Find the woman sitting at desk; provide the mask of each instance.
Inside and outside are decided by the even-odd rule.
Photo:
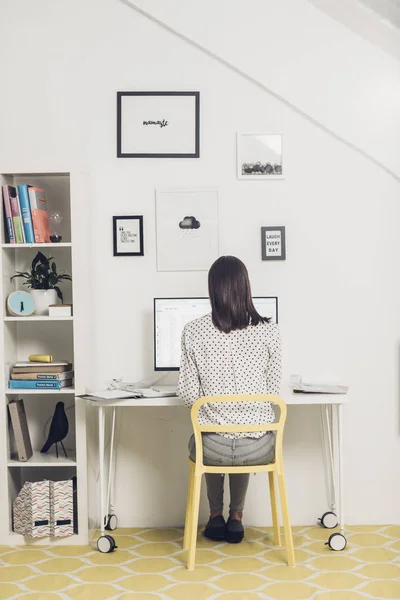
[[[240,260],[232,256],[222,256],[212,265],[208,277],[209,292],[212,312],[187,324],[182,332],[182,351],[178,393],[189,409],[199,397],[227,394],[279,394],[281,379],[281,353],[279,329],[276,324],[258,314],[253,304],[247,269]],[[204,465],[246,465],[269,464],[274,458],[275,432],[253,432],[248,433],[203,433]],[[230,474],[230,514],[226,524],[223,515],[224,476],[219,474],[205,474],[210,508],[210,517],[203,534],[210,539],[237,543],[243,539],[244,533],[242,518],[246,493],[249,481],[249,474]],[[221,404],[207,404],[199,410],[199,423],[204,424],[222,425],[271,423],[275,418],[271,403],[225,403]],[[193,434],[189,442],[190,458],[195,461],[195,444]]]

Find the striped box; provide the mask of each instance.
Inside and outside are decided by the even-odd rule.
[[[73,535],[74,531],[73,512],[73,483],[72,479],[62,481],[50,481],[50,531],[51,536],[60,537]]]
[[[17,533],[34,538],[46,537],[50,535],[50,509],[49,494],[50,482],[46,480],[38,482],[26,482],[13,503],[13,530]]]

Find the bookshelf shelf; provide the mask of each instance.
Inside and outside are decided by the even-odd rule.
[[[61,447],[59,450],[59,458],[50,454],[44,454],[34,450],[32,457],[26,462],[22,462],[17,459],[10,458],[7,464],[9,468],[17,467],[21,468],[34,467],[47,467],[45,466],[54,467],[71,467],[76,466],[76,457],[70,458],[60,454],[63,452]]]
[[[0,361],[0,389],[4,390],[3,408],[0,412],[0,491],[0,545],[59,544],[89,544],[86,441],[86,403],[78,395],[90,386],[90,342],[91,336],[90,297],[87,288],[90,277],[89,250],[90,198],[87,175],[80,171],[64,171],[52,172],[45,168],[38,172],[18,169],[3,169],[0,174],[0,185],[17,187],[25,184],[44,189],[49,214],[58,213],[63,217],[60,227],[61,243],[7,243],[4,211],[0,210]],[[76,476],[78,533],[64,539],[48,537],[36,540],[13,532],[13,503],[26,481],[63,481]],[[9,316],[6,311],[6,300],[13,291],[26,289],[21,279],[11,279],[15,273],[28,271],[38,251],[54,259],[58,273],[71,274],[72,281],[62,281],[60,285],[65,303],[73,305],[73,317],[35,315],[28,317]],[[8,388],[10,370],[17,361],[27,361],[30,354],[51,354],[55,361],[64,360],[73,363],[74,381],[72,386],[59,389],[45,388],[23,389]],[[59,445],[59,459],[53,447],[45,455],[36,450],[27,462],[18,461],[16,452],[18,441],[11,425],[7,404],[23,399],[27,425],[33,449],[41,449],[58,401],[64,403],[69,425],[68,432],[63,442],[68,454],[67,459]]]
[[[59,243],[35,243],[31,244],[27,243],[17,244],[4,243],[1,245],[3,249],[28,249],[32,248],[36,249],[51,248],[71,248],[72,244],[71,242]]]
[[[7,388],[4,394],[8,396],[11,395],[41,395],[46,394],[46,395],[50,394],[57,395],[61,394],[64,395],[68,394],[71,395],[75,395],[76,390],[70,387],[66,387],[58,390],[56,389],[47,389],[43,388],[33,389],[15,389]]]
[[[11,316],[4,317],[4,322],[37,322],[64,321],[72,321],[74,316],[59,317],[39,316],[33,315],[35,316],[19,317],[9,317]]]

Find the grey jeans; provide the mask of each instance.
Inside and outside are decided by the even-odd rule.
[[[273,461],[275,456],[275,432],[268,432],[260,438],[227,438],[215,433],[202,434],[203,446],[203,460],[205,465],[214,466],[243,466],[267,464]],[[229,474],[231,500],[230,505],[230,511],[243,511],[250,474]],[[216,474],[206,474],[207,493],[211,511],[223,512],[224,475]],[[195,442],[193,434],[189,441],[189,450],[190,458],[195,462]]]

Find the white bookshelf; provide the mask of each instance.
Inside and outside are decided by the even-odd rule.
[[[59,457],[54,456],[49,454],[43,454],[37,451],[35,451],[30,459],[26,464],[26,468],[37,467],[56,466],[57,468],[66,467],[76,466],[76,459],[75,455],[65,457],[61,448],[61,454],[59,451]],[[7,463],[9,468],[21,468],[21,463],[18,459],[14,458],[10,458]]]
[[[36,390],[30,389],[15,389],[5,388],[5,395],[7,396],[18,395],[16,396],[27,395],[51,395],[55,396],[60,395],[70,395],[75,396],[76,393],[75,388],[68,387],[62,388],[58,390],[50,389],[40,389]]]
[[[1,280],[0,296],[0,389],[4,389],[4,403],[0,415],[0,503],[3,509],[0,513],[0,545],[41,544],[88,544],[86,437],[85,401],[76,396],[85,392],[90,383],[90,286],[89,243],[88,236],[90,225],[86,174],[76,172],[50,172],[44,170],[40,172],[4,170],[0,176],[0,184],[17,185],[23,183],[45,188],[49,211],[57,210],[64,215],[61,243],[31,244],[8,244],[5,235],[3,208],[0,212]],[[63,539],[47,537],[33,540],[14,533],[12,529],[12,503],[26,481],[39,481],[43,479],[63,480],[73,476],[77,477],[78,534]],[[37,315],[22,318],[8,315],[6,309],[6,299],[12,291],[22,289],[29,291],[21,279],[9,280],[15,271],[26,271],[38,251],[54,258],[58,272],[66,272],[72,276],[72,282],[61,282],[65,303],[73,305],[73,317],[53,317]],[[18,360],[27,360],[30,353],[48,353],[53,355],[55,360],[68,360],[73,363],[74,386],[59,389],[10,389],[8,385],[10,368]],[[20,462],[16,457],[9,421],[7,405],[11,400],[23,397],[34,454],[27,462]],[[60,399],[64,402],[69,423],[69,432],[63,442],[67,452],[66,458],[60,445],[57,459],[54,444],[45,455],[40,450],[45,441],[50,421],[56,404]]]
[[[21,244],[16,244],[3,243],[2,248],[6,250],[10,250],[22,248],[25,249],[30,248],[37,249],[41,249],[54,248],[55,244],[51,243],[39,243],[41,244],[35,243],[31,244],[27,243]],[[73,245],[69,242],[58,242],[57,245],[58,248],[71,248]]]
[[[33,316],[26,317],[20,318],[22,317],[16,317],[10,316],[4,317],[4,322],[16,322],[21,323],[36,321],[48,322],[51,321],[73,321],[73,316],[56,317],[52,317],[39,315],[31,315]]]

